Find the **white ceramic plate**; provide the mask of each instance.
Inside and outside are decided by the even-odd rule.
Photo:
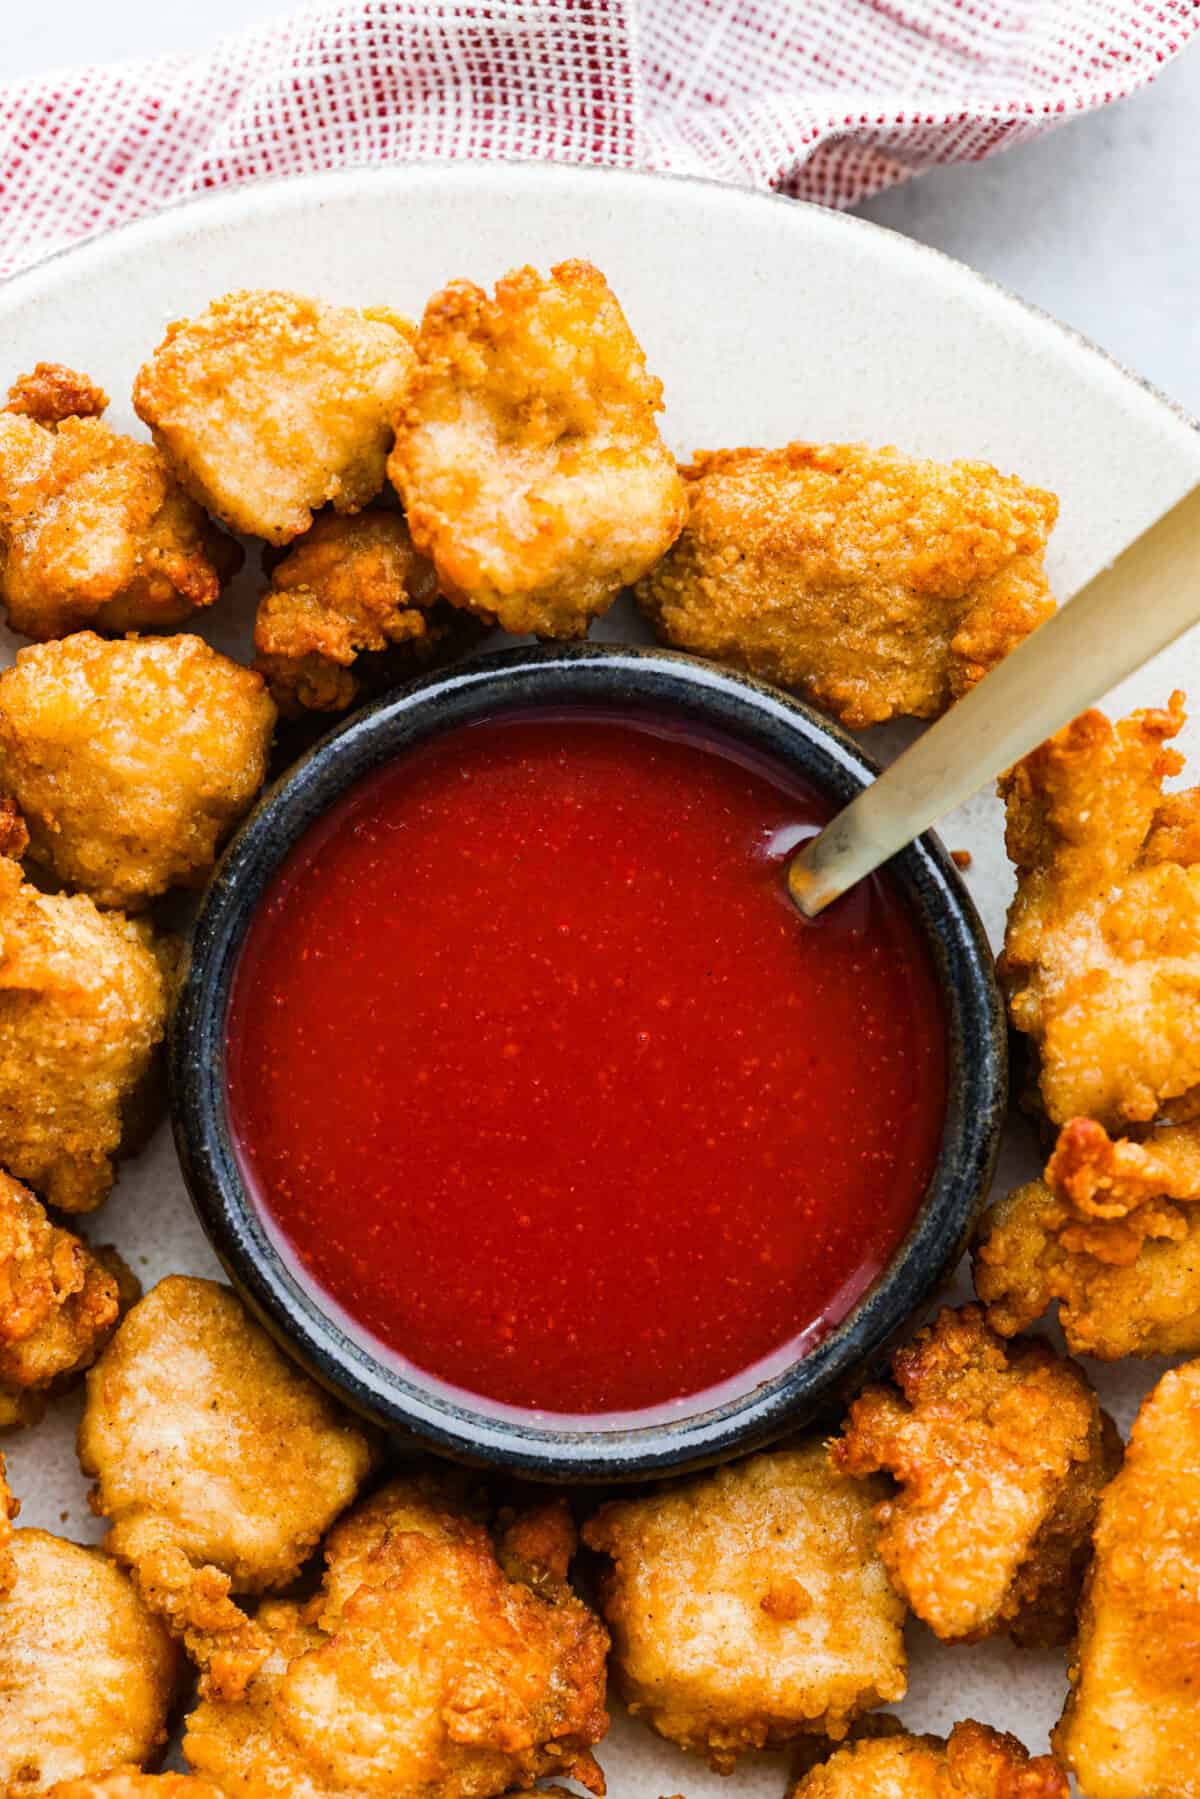
[[[887,442],[927,456],[985,458],[1061,495],[1062,512],[1049,557],[1055,590],[1066,596],[1200,478],[1200,433],[1164,400],[1070,332],[939,254],[857,219],[699,182],[529,165],[461,165],[362,170],[261,185],[184,206],[82,245],[0,288],[0,384],[44,357],[84,368],[114,394],[113,423],[139,431],[127,399],[135,370],[172,320],[235,286],[289,286],[348,303],[388,303],[418,315],[427,295],[452,276],[489,282],[512,265],[588,257],[606,272],[666,389],[665,433],[674,450],[812,439]],[[1014,1731],[1040,1751],[1066,1691],[1062,1654],[1017,1654],[1002,1644],[947,1650],[914,1627],[909,1700],[899,1709],[913,1728],[943,1730],[966,1714]],[[166,1132],[126,1170],[92,1234],[115,1240],[147,1284],[174,1269],[212,1274],[216,1266],[192,1216]],[[739,1793],[781,1799],[786,1757],[749,1758],[727,1782],[619,1716],[601,1754],[614,1799],[647,1799],[684,1790],[692,1799]],[[72,1452],[77,1401],[65,1400],[40,1427],[5,1443],[24,1520],[87,1540],[99,1535]],[[995,938],[1011,888],[995,799],[983,795],[946,823],[946,842],[973,852],[968,882]],[[1194,633],[1126,686],[1117,704],[1161,703],[1175,684],[1193,688],[1200,709],[1200,636]],[[251,566],[205,632],[226,649],[246,645],[256,586]],[[1092,1371],[1123,1428],[1157,1365]],[[1017,1125],[1000,1178],[1023,1178],[1034,1163],[1033,1143]],[[596,636],[640,636],[625,610],[602,622]],[[878,755],[905,739],[901,728],[865,739]],[[1190,726],[1182,745],[1200,754],[1200,730]]]

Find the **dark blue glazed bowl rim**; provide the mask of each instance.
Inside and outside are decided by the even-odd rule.
[[[948,1104],[937,1165],[913,1225],[891,1263],[839,1327],[799,1360],[748,1392],[690,1416],[610,1428],[496,1416],[399,1369],[347,1334],[292,1272],[266,1231],[239,1173],[226,1116],[224,1026],[232,978],[245,931],[264,888],[303,832],[354,782],[428,737],[501,713],[539,707],[665,712],[717,730],[791,770],[844,804],[878,772],[853,739],[789,695],[694,658],[662,650],[586,644],[517,650],[478,658],[413,683],[357,714],[305,756],[265,795],[232,841],[210,884],[189,939],[186,969],[169,1032],[169,1062],[173,1125],[184,1174],[205,1231],[238,1289],[283,1346],[315,1376],[366,1415],[451,1456],[548,1480],[617,1482],[703,1465],[756,1448],[832,1411],[879,1366],[906,1323],[956,1265],[990,1185],[1007,1098],[1006,1032],[988,944],[973,905],[947,853],[931,833],[911,845],[888,865],[925,933],[940,983],[947,1026]]]

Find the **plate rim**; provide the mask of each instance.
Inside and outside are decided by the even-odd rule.
[[[891,248],[934,265],[1033,321],[1065,350],[1072,351],[1118,377],[1156,405],[1163,423],[1182,427],[1198,440],[1195,446],[1200,462],[1200,419],[1158,386],[1076,327],[982,271],[939,248],[861,215],[759,188],[745,187],[698,174],[518,157],[404,158],[389,162],[360,160],[333,168],[253,176],[233,184],[181,196],[135,218],[99,228],[0,279],[0,318],[55,266],[84,256],[116,238],[136,238],[188,215],[215,214],[255,201],[277,189],[313,190],[368,178],[402,183],[410,175],[470,178],[471,173],[516,175],[518,179],[581,179],[657,188],[692,187],[734,205],[770,205],[821,223],[818,229],[843,230],[889,241]]]

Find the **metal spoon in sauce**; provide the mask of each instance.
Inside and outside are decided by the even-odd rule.
[[[1139,668],[1200,619],[1200,489],[1192,490],[1025,640],[792,857],[787,868],[787,890],[800,912],[810,918]]]

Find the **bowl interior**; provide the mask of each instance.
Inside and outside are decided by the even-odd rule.
[[[488,656],[416,682],[356,716],[306,756],[260,803],[230,846],[216,874],[191,935],[189,968],[172,1023],[170,1053],[173,1119],[184,1173],[205,1229],[234,1280],[279,1340],[315,1374],[366,1413],[462,1458],[512,1467],[542,1478],[619,1480],[699,1464],[760,1444],[836,1405],[851,1383],[876,1364],[903,1323],[957,1260],[991,1176],[1006,1097],[1005,1033],[987,942],[951,861],[931,836],[909,847],[890,868],[924,931],[941,987],[947,1028],[948,1101],[937,1165],[915,1220],[893,1261],[841,1324],[807,1354],[715,1404],[700,1396],[696,1410],[618,1420],[539,1418],[470,1398],[385,1359],[299,1277],[245,1187],[231,1139],[225,1094],[225,1014],[243,935],[263,890],[303,832],[359,778],[433,735],[506,711],[561,710],[667,713],[695,726],[706,726],[802,776],[836,802],[845,803],[875,772],[852,740],[798,702],[753,682],[676,653],[586,644]]]

